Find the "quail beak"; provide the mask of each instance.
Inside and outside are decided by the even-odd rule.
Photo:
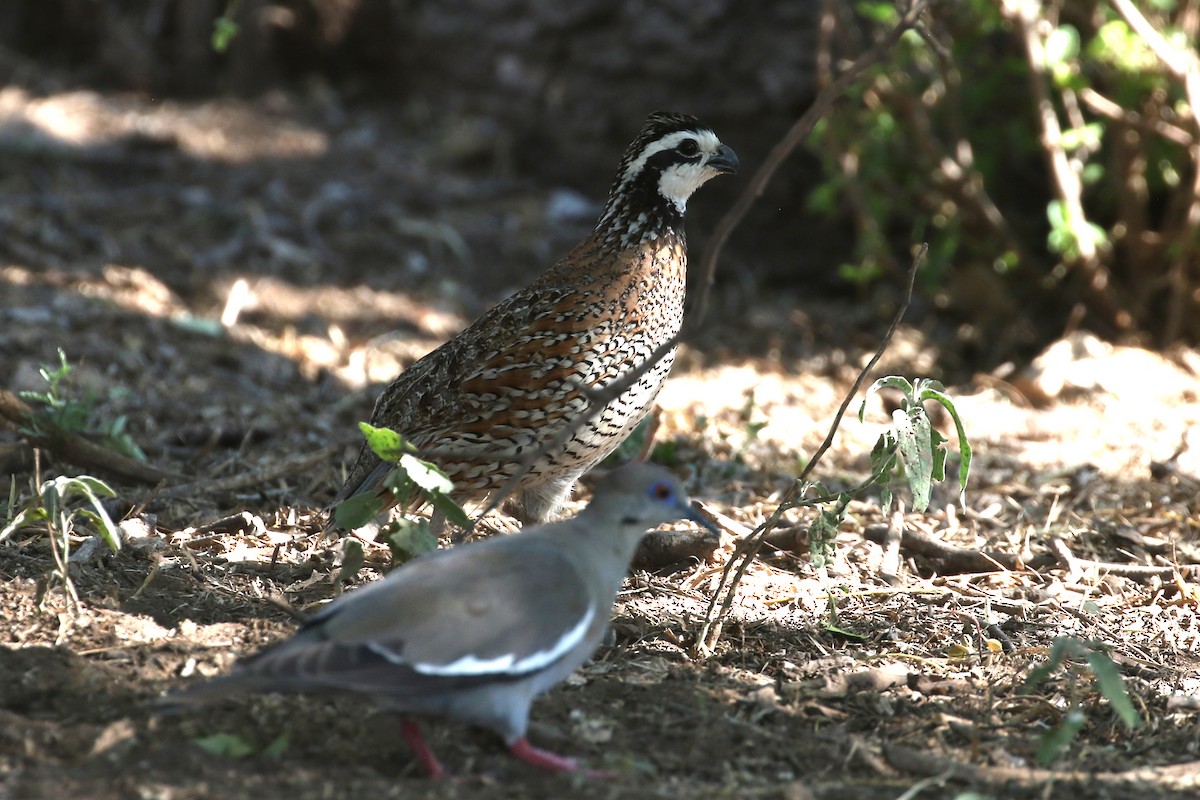
[[[731,148],[724,144],[720,144],[715,154],[708,159],[707,166],[715,170],[720,173],[736,173],[739,165],[739,160],[736,154]]]

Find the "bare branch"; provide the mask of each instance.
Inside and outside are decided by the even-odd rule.
[[[910,305],[917,273],[928,251],[928,245],[922,243],[913,259],[910,269],[904,298],[892,322],[872,357],[859,373],[854,383],[843,399],[824,440],[795,482],[788,488],[776,509],[766,521],[740,542],[724,568],[706,610],[705,619],[697,636],[695,646],[698,650],[711,652],[720,636],[722,622],[730,610],[737,589],[745,573],[762,548],[766,539],[778,525],[784,511],[794,506],[810,475],[821,458],[830,447],[846,411],[886,349]],[[720,610],[714,620],[713,612],[724,590]],[[733,578],[728,578],[737,565]]]
[[[1187,284],[1189,269],[1200,224],[1200,138],[1200,116],[1200,59],[1195,50],[1176,48],[1151,24],[1131,0],[1113,0],[1113,5],[1121,16],[1155,54],[1177,80],[1183,83],[1193,135],[1188,147],[1193,173],[1192,180],[1185,190],[1185,211],[1183,223],[1183,235],[1169,269],[1168,278],[1172,288],[1164,326],[1163,343],[1170,344],[1179,337],[1184,314],[1185,301],[1191,293]]]
[[[1074,264],[1084,276],[1086,288],[1099,312],[1120,331],[1132,325],[1132,317],[1114,297],[1111,273],[1101,260],[1095,235],[1089,226],[1082,202],[1083,186],[1081,177],[1073,166],[1063,143],[1063,133],[1055,106],[1046,85],[1048,68],[1043,35],[1039,27],[1046,21],[1041,17],[1042,5],[1036,0],[1002,0],[1001,12],[1015,24],[1021,35],[1029,68],[1029,80],[1040,131],[1040,141],[1061,202],[1066,225],[1070,230],[1079,253]]]
[[[773,148],[732,207],[717,224],[709,249],[699,267],[700,279],[697,298],[691,311],[691,321],[698,326],[706,315],[708,300],[715,278],[716,264],[729,237],[761,195],[779,167],[808,136],[817,123],[863,72],[883,59],[891,50],[906,31],[914,27],[928,5],[928,0],[915,0],[892,30],[858,58],[832,83],[820,92],[811,106]]]

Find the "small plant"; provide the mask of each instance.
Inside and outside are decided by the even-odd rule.
[[[416,456],[417,449],[392,430],[359,423],[370,447],[384,461],[395,466],[384,480],[384,487],[393,494],[401,507],[428,502],[451,523],[464,528],[471,526],[471,519],[451,497],[453,485],[447,475],[435,465]],[[401,563],[436,548],[437,542],[427,521],[403,515],[382,528],[378,537],[391,549],[394,560]],[[351,529],[361,527],[383,511],[385,504],[382,498],[372,492],[350,497],[335,509],[335,520],[340,527]]]
[[[21,391],[20,396],[34,407],[35,413],[23,430],[28,436],[43,437],[58,431],[78,433],[98,442],[112,450],[140,461],[146,461],[146,455],[126,430],[127,418],[123,415],[108,423],[97,423],[94,419],[94,399],[90,396],[80,400],[68,391],[72,368],[65,355],[61,347],[58,351],[59,364],[55,369],[43,364],[38,371],[47,384],[46,391]]]
[[[41,413],[32,421],[25,432],[36,435],[46,432],[46,426],[52,426],[61,430],[84,431],[91,412],[89,404],[67,396],[66,385],[72,369],[64,352],[61,348],[57,350],[59,358],[59,366],[53,370],[47,365],[42,365],[39,369],[39,374],[48,386],[45,392],[28,391],[20,392],[21,397],[38,407]]]
[[[913,511],[922,512],[928,507],[933,482],[945,480],[946,440],[933,426],[924,408],[924,401],[934,400],[947,409],[954,421],[959,439],[960,466],[958,475],[960,492],[965,492],[972,458],[972,451],[963,425],[952,400],[938,381],[917,378],[913,383],[900,376],[888,376],[875,381],[868,390],[859,410],[860,422],[865,417],[866,398],[880,389],[891,388],[901,392],[900,406],[893,412],[893,425],[881,434],[871,453],[872,472],[865,480],[851,489],[834,494],[818,483],[805,484],[799,496],[809,498],[794,505],[816,507],[819,513],[809,529],[810,554],[813,565],[820,568],[832,557],[834,539],[851,501],[873,486],[880,486],[881,504],[886,515],[890,512],[893,501],[893,483],[902,475],[913,495]]]
[[[218,53],[225,53],[234,39],[240,31],[240,27],[234,18],[243,0],[229,0],[223,14],[214,21],[211,42],[212,49]]]
[[[1080,686],[1079,678],[1085,670],[1091,672],[1094,686],[1109,703],[1127,730],[1135,730],[1144,724],[1128,695],[1118,668],[1107,654],[1105,645],[1095,642],[1087,642],[1071,637],[1060,637],[1055,639],[1046,662],[1032,670],[1026,680],[1018,690],[1018,694],[1029,694],[1061,667],[1066,665],[1073,679],[1067,684],[1073,688]],[[1072,742],[1086,723],[1086,716],[1076,697],[1072,695],[1070,708],[1065,712],[1060,722],[1041,736],[1037,756],[1040,763],[1046,765],[1054,761]]]
[[[37,495],[0,531],[0,543],[20,529],[44,525],[55,562],[55,574],[61,583],[72,607],[77,607],[79,600],[68,570],[71,536],[75,534],[78,521],[83,521],[94,527],[97,533],[114,553],[120,550],[120,533],[103,506],[101,497],[114,497],[115,493],[106,483],[89,476],[61,476],[42,483]]]
[[[212,755],[232,759],[240,759],[252,756],[262,756],[275,759],[285,752],[289,744],[289,736],[285,731],[264,747],[260,747],[252,736],[234,733],[218,733],[194,739],[197,745]]]
[[[934,401],[943,406],[953,419],[958,434],[960,459],[959,476],[960,495],[965,492],[972,458],[972,451],[961,420],[953,402],[939,382],[928,379],[917,379],[913,384],[903,377],[889,376],[876,380],[868,390],[859,410],[859,422],[864,420],[867,397],[885,387],[901,392],[900,406],[892,413],[893,426],[879,437],[871,455],[873,476],[885,479],[902,472],[913,495],[913,510],[920,513],[928,508],[933,481],[945,481],[946,439],[933,427],[924,407],[925,401]],[[882,501],[885,511],[891,507],[892,496],[890,481],[882,480]]]

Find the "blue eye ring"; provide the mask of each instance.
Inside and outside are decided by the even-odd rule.
[[[651,497],[659,501],[668,501],[674,498],[674,488],[667,482],[661,481],[652,486],[650,492]]]

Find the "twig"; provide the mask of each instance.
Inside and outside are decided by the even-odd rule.
[[[1177,574],[1185,578],[1200,574],[1200,564],[1190,564],[1159,566],[1115,563],[1080,558],[1072,553],[1065,542],[1060,537],[1054,537],[1051,541],[1051,546],[1058,563],[1066,568],[1073,578],[1081,578],[1089,572],[1095,575],[1110,574],[1140,582],[1146,582],[1156,579],[1170,580]]]
[[[1015,24],[1021,35],[1029,68],[1029,80],[1039,126],[1040,142],[1056,187],[1056,193],[1063,206],[1066,227],[1070,230],[1078,252],[1073,264],[1081,271],[1095,307],[1117,331],[1129,327],[1133,319],[1115,298],[1111,272],[1102,261],[1095,236],[1089,225],[1082,203],[1083,186],[1081,177],[1072,165],[1063,141],[1063,134],[1056,109],[1046,85],[1047,61],[1045,46],[1039,26],[1043,21],[1041,4],[1035,0],[1002,0],[1001,12]]]
[[[66,461],[91,469],[141,483],[156,484],[181,476],[125,456],[111,449],[95,443],[74,432],[54,427],[33,433],[37,413],[19,397],[0,388],[0,421],[18,432],[31,446],[45,449]]]
[[[1176,48],[1151,24],[1131,0],[1113,0],[1114,8],[1167,68],[1175,78],[1183,83],[1189,117],[1194,131],[1188,150],[1192,165],[1192,180],[1185,190],[1186,204],[1183,241],[1169,267],[1168,278],[1171,288],[1163,334],[1163,345],[1170,344],[1180,336],[1185,301],[1192,295],[1187,283],[1189,268],[1193,261],[1197,233],[1200,229],[1200,137],[1200,115],[1200,59],[1194,50]]]
[[[1100,772],[1089,770],[1065,771],[1014,766],[977,765],[911,748],[885,743],[883,747],[884,756],[890,765],[902,771],[919,774],[939,776],[949,772],[958,778],[972,783],[1004,787],[1009,790],[1045,787],[1052,784],[1058,788],[1127,785],[1148,785],[1160,788],[1193,789],[1200,785],[1200,762],[1195,761],[1172,765],[1139,767],[1120,772]]]
[[[1161,118],[1142,115],[1127,109],[1089,87],[1084,87],[1080,92],[1080,98],[1089,109],[1095,113],[1124,124],[1143,132],[1154,133],[1182,147],[1189,147],[1196,139],[1192,133]]]
[[[703,651],[711,652],[720,636],[721,622],[729,612],[738,586],[749,566],[760,552],[766,538],[778,524],[784,511],[793,506],[808,477],[831,445],[846,411],[860,390],[867,376],[881,358],[909,307],[913,293],[916,275],[928,251],[928,244],[922,244],[912,262],[903,301],[873,356],[860,372],[838,409],[825,438],[798,478],[791,485],[770,517],[739,544],[726,564],[706,610],[705,619],[697,635],[696,647]],[[720,611],[714,620],[713,611],[724,590]],[[736,571],[731,581],[729,577],[736,563]]]
[[[993,572],[997,570],[1019,570],[1031,565],[1023,564],[1015,554],[958,547],[923,532],[901,527],[899,545],[903,551],[936,560],[937,571],[942,575],[984,572]],[[890,541],[894,525],[885,523],[867,526],[863,533],[865,539],[884,546]],[[1052,558],[1042,566],[1054,563]]]
[[[701,277],[695,302],[691,312],[691,319],[698,325],[705,317],[710,293],[715,280],[716,264],[729,237],[761,195],[777,170],[796,148],[809,136],[816,124],[864,71],[882,60],[892,49],[906,31],[914,27],[928,5],[928,0],[915,0],[890,32],[860,56],[828,86],[820,92],[811,106],[772,149],[734,204],[717,225],[709,248],[698,270]]]

